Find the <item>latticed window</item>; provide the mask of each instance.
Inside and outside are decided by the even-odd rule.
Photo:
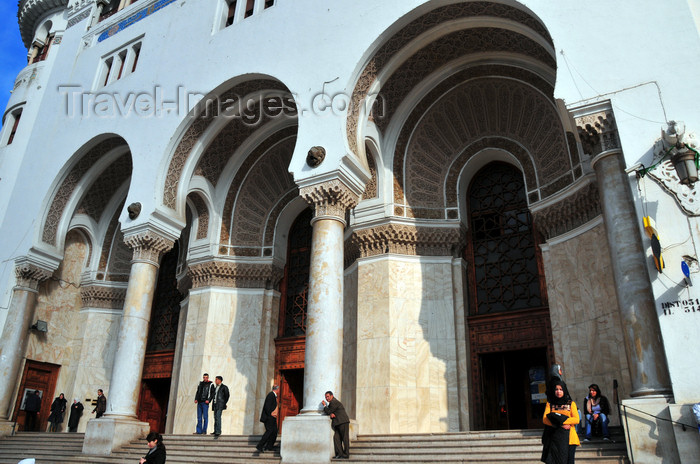
[[[176,274],[179,251],[177,241],[174,247],[164,255],[161,261],[156,290],[153,301],[147,347],[147,352],[174,350],[176,340],[180,307],[182,296],[177,288]]]
[[[527,205],[523,177],[520,171],[506,163],[491,163],[478,172],[469,190],[468,196],[471,224],[470,245],[467,252],[472,264],[470,271],[472,314],[483,314],[540,307],[544,305],[540,287],[540,277],[531,218]]]
[[[312,228],[310,223],[312,218],[312,211],[308,209],[298,216],[291,228],[289,235],[287,267],[285,271],[284,294],[284,309],[281,323],[282,337],[292,337],[305,335],[306,325],[307,300],[309,279],[311,248]]]

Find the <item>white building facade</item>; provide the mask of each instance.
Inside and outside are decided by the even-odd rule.
[[[45,404],[60,393],[90,401],[101,387],[109,400],[105,418],[81,421],[79,431],[86,431],[85,452],[105,454],[150,428],[171,433],[194,432],[193,396],[203,373],[223,376],[233,395],[223,419],[225,434],[260,434],[259,411],[272,384],[282,384],[282,458],[287,463],[331,458],[332,447],[319,406],[326,389],[337,393],[361,434],[435,433],[473,430],[541,427],[540,387],[545,369],[558,362],[575,400],[581,404],[592,382],[623,402],[611,421],[627,430],[629,455],[636,462],[681,462],[700,448],[689,408],[700,400],[697,362],[700,295],[691,282],[698,276],[699,209],[692,184],[683,183],[670,160],[683,155],[696,164],[700,107],[698,7],[692,0],[595,2],[398,0],[370,1],[249,0],[185,1],[21,0],[17,17],[30,64],[18,75],[0,131],[0,371],[0,421],[23,424],[22,397],[29,388],[43,391]]]

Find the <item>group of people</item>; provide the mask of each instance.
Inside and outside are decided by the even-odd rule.
[[[545,426],[542,439],[543,447],[541,461],[550,464],[574,464],[576,447],[581,445],[576,428],[580,421],[579,409],[571,397],[565,382],[562,378],[561,366],[554,364],[551,373],[551,378],[547,386],[547,401],[543,418],[543,422]],[[588,387],[589,395],[585,398],[584,407],[584,413],[586,418],[585,441],[590,441],[592,437],[592,428],[594,424],[600,424],[603,440],[610,440],[608,425],[610,408],[607,398],[601,394],[598,384],[592,384]]]
[[[25,417],[24,428],[25,431],[36,431],[38,424],[38,417],[41,410],[42,399],[39,390],[34,390],[27,393],[24,404]],[[64,393],[60,393],[53,401],[50,408],[50,414],[48,418],[50,432],[58,432],[60,427],[64,420],[64,415],[67,408],[67,402]],[[83,412],[84,407],[78,398],[74,398],[73,402],[70,406],[70,412],[68,422],[68,432],[77,432],[79,422]],[[91,413],[96,413],[97,418],[101,417],[106,410],[106,398],[99,388],[96,406]]]
[[[204,372],[202,381],[198,384],[194,401],[197,406],[197,415],[196,434],[207,434],[208,412],[210,403],[214,412],[215,423],[213,435],[217,439],[221,434],[221,413],[226,407],[229,397],[229,388],[223,384],[222,376],[217,376],[213,384],[209,379],[209,375]],[[331,417],[331,425],[335,432],[334,437],[335,459],[349,459],[349,426],[350,420],[342,404],[336,399],[331,391],[327,391],[322,402],[324,413]],[[258,454],[273,450],[278,435],[279,393],[279,385],[274,385],[266,397],[263,406],[260,418],[265,427],[265,431],[256,447]],[[165,453],[163,448],[163,457]]]

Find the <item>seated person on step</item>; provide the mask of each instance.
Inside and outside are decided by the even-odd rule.
[[[589,441],[592,437],[592,428],[595,422],[600,424],[604,440],[609,440],[610,438],[608,427],[609,420],[610,406],[607,398],[601,394],[600,387],[596,384],[589,385],[589,395],[585,398],[584,409],[586,420],[586,430],[585,441]]]

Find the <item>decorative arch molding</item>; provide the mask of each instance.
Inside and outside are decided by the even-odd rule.
[[[159,194],[162,205],[183,215],[188,181],[194,175],[199,175],[207,179],[214,186],[219,182],[221,173],[235,149],[263,125],[280,116],[264,111],[263,100],[268,96],[283,96],[290,105],[293,100],[291,93],[282,83],[271,78],[258,78],[236,84],[219,95],[212,94],[204,98],[188,117],[195,120],[188,125],[175,145],[162,181],[162,190]],[[246,107],[243,114],[237,111],[234,102],[251,100],[255,102]],[[244,115],[258,115],[259,119],[248,120]],[[225,110],[235,108],[229,112]]]
[[[250,153],[236,173],[229,187],[223,209],[220,237],[220,254],[231,256],[271,256],[273,251],[275,227],[280,214],[285,207],[299,195],[298,188],[288,170],[279,168],[289,166],[296,142],[296,127],[287,127],[268,137]]]
[[[542,22],[531,12],[515,2],[509,4],[486,1],[474,1],[437,6],[432,10],[411,21],[378,47],[358,74],[351,100],[346,127],[349,147],[353,152],[358,153],[358,131],[362,124],[359,120],[369,117],[364,111],[368,96],[380,91],[386,96],[386,104],[389,113],[406,93],[434,70],[461,56],[488,51],[516,53],[526,56],[556,70],[556,64],[552,39]],[[404,58],[398,67],[392,61],[405,52],[406,45],[432,29],[436,32],[427,35],[424,45]],[[477,27],[479,21],[466,21],[462,29],[440,35],[439,26],[457,21],[464,18],[480,19],[490,27]],[[394,67],[398,68],[388,75],[386,70]],[[382,82],[380,90],[378,81]]]
[[[195,233],[195,240],[206,239],[209,233],[210,217],[210,211],[211,209],[208,200],[199,192],[192,192],[188,195],[188,199],[190,200],[197,217],[197,229]]]
[[[100,212],[99,207],[104,207],[111,197],[110,192],[97,183],[99,178],[112,186],[122,184],[131,174],[131,158],[128,146],[123,138],[116,136],[103,136],[95,139],[78,152],[73,161],[53,189],[40,231],[40,240],[43,244],[61,250],[62,246],[59,239],[66,232],[70,222],[70,217],[79,208],[97,221]],[[108,172],[116,160],[118,168],[114,173]],[[87,199],[87,191],[97,195],[94,199]]]
[[[404,126],[398,140],[393,162],[395,215],[431,219],[443,219],[447,208],[455,208],[453,215],[457,215],[458,197],[458,177],[464,164],[476,153],[487,148],[497,148],[508,152],[517,158],[522,168],[529,191],[528,200],[533,203],[573,183],[572,162],[568,149],[568,142],[557,109],[548,98],[536,88],[524,82],[502,77],[479,77],[463,83],[448,91],[435,102],[427,101],[427,109],[419,105]]]

